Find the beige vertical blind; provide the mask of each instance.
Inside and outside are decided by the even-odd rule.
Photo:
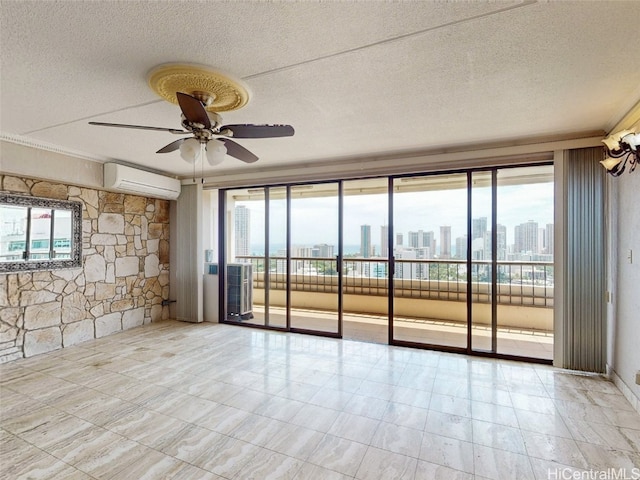
[[[563,203],[566,221],[565,254],[564,264],[565,270],[564,299],[564,367],[577,370],[604,373],[606,366],[606,315],[605,292],[606,284],[605,253],[605,178],[606,172],[599,162],[603,157],[602,148],[590,148],[567,151],[565,169],[565,198]]]
[[[171,239],[171,248],[176,248],[176,257],[177,265],[171,265],[171,269],[176,269],[177,274],[176,291],[174,297],[176,301],[176,319],[181,321],[194,322],[203,322],[202,284],[204,257],[202,246],[202,187],[199,183],[192,185],[182,185],[181,193],[176,203],[177,213],[176,217],[177,221],[176,238]]]

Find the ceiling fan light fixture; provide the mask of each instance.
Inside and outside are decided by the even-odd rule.
[[[600,162],[607,171],[612,171],[617,165],[621,163],[622,159],[620,158],[608,157],[601,161]]]
[[[640,133],[636,133],[630,132],[629,133],[623,136],[620,140],[622,143],[626,143],[630,147],[632,151],[637,151],[640,146]]]
[[[640,134],[630,130],[623,130],[612,134],[602,140],[605,146],[605,158],[600,162],[611,175],[615,176],[619,176],[626,171],[633,172],[640,161]],[[628,163],[630,168],[626,170]]]
[[[191,164],[195,164],[199,157],[201,152],[201,148],[200,143],[196,138],[189,138],[182,143],[179,148],[181,156],[184,160]]]
[[[219,164],[224,160],[227,153],[227,149],[225,144],[221,141],[216,139],[212,139],[207,142],[206,147],[206,155],[208,163],[212,166],[215,166]]]
[[[220,112],[236,110],[245,106],[250,101],[250,93],[247,85],[239,80],[208,66],[196,64],[182,63],[166,63],[153,68],[147,75],[148,86],[161,97],[169,102],[177,104],[176,92],[181,92],[193,96],[202,102],[206,110],[210,112]]]

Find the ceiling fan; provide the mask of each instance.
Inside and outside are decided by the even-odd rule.
[[[213,166],[221,162],[227,154],[246,163],[252,163],[258,160],[257,156],[230,138],[266,138],[285,137],[294,135],[294,128],[289,125],[270,125],[236,124],[222,125],[222,119],[219,114],[208,111],[204,108],[213,103],[213,98],[205,92],[195,92],[191,95],[177,91],[176,98],[182,112],[181,123],[184,130],[168,128],[98,122],[88,122],[92,125],[158,131],[164,131],[178,135],[192,134],[192,137],[177,139],[162,148],[155,153],[168,153],[179,149],[183,159],[194,164],[200,156],[206,156],[209,163]]]

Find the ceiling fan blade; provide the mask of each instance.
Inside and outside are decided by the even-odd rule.
[[[293,136],[295,131],[291,125],[263,125],[241,124],[237,124],[233,125],[226,125],[220,128],[222,132],[226,129],[233,131],[232,138],[267,138]]]
[[[121,124],[110,123],[98,122],[87,122],[91,125],[102,126],[114,127],[147,130],[160,131],[169,132],[175,134],[189,134],[190,132],[183,130],[168,128],[156,127],[135,125]]]
[[[176,150],[179,149],[180,145],[186,140],[186,138],[182,138],[170,143],[159,150],[155,153],[168,153]]]
[[[210,129],[211,127],[211,123],[206,111],[201,101],[187,94],[178,91],[176,94],[178,102],[183,113],[188,122],[192,124],[198,124],[203,125],[203,128]]]
[[[254,154],[242,146],[235,142],[229,139],[224,138],[220,138],[217,140],[223,141],[227,149],[227,154],[240,160],[246,163],[253,163],[257,161],[258,157]]]

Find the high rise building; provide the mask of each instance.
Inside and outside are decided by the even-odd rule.
[[[389,231],[389,227],[385,225],[386,226],[381,226],[381,247],[380,256],[383,257],[388,257],[389,255],[389,243],[388,239]]]
[[[330,258],[334,258],[334,246],[326,244],[318,244],[313,246],[313,257]]]
[[[484,236],[487,231],[487,217],[482,217],[478,218],[472,219],[472,240],[479,238],[484,238]]]
[[[430,256],[426,258],[433,258],[435,254],[436,243],[435,239],[435,235],[433,231],[426,232],[422,230],[418,230],[417,232],[408,232],[409,239],[408,240],[409,247],[416,248],[423,248],[427,247],[430,251]]]
[[[552,255],[554,254],[554,224],[547,224],[545,230],[544,242],[544,246],[545,252],[544,253]]]
[[[361,225],[360,253],[363,258],[370,258],[371,254],[371,229],[370,225]]]
[[[424,247],[428,247],[430,250],[430,256],[427,258],[434,258],[436,253],[436,242],[435,235],[433,231],[429,231],[424,233],[423,241],[423,245]]]
[[[497,227],[497,237],[496,241],[497,247],[497,259],[498,261],[507,259],[507,231],[506,226],[498,224]]]
[[[419,240],[419,233],[422,231],[418,232],[409,231],[408,234],[408,246],[412,248],[417,248],[421,247]]]
[[[451,258],[451,226],[440,226],[440,258],[446,259]]]
[[[538,245],[538,223],[532,220],[528,221],[528,222],[515,226],[514,231],[514,247],[515,253],[528,253],[535,254],[539,252]]]
[[[468,236],[466,234],[456,238],[455,245],[456,243],[455,257],[456,259],[465,260],[467,259],[467,240]]]
[[[396,246],[403,246],[403,235],[402,233],[398,233],[397,235],[396,233]]]
[[[250,210],[245,206],[240,205],[236,206],[234,211],[235,235],[235,256],[246,256],[250,254]]]

